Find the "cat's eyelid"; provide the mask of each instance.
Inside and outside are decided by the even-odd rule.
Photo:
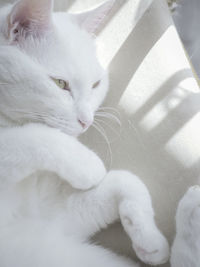
[[[60,76],[55,76],[57,77],[53,76],[55,77],[51,76],[50,77],[53,81],[57,81],[62,80],[67,82],[69,81],[65,80],[66,79]]]
[[[57,78],[51,77],[51,78],[55,83],[57,86],[64,90],[71,92],[71,87],[70,89],[69,81],[66,80],[61,78]]]

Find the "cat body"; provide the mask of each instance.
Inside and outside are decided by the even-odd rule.
[[[171,267],[198,267],[200,263],[200,230],[199,232],[200,226],[200,186],[194,186],[189,189],[180,202],[178,206],[176,217],[176,236],[172,248],[171,263]]]
[[[82,266],[101,266],[106,265],[113,266],[135,266],[129,261],[101,248],[86,243],[94,234],[115,221],[120,217],[125,230],[132,240],[133,246],[138,256],[147,263],[163,262],[167,260],[168,252],[168,244],[156,226],[154,220],[154,215],[149,194],[143,183],[136,176],[124,171],[111,171],[105,175],[105,169],[99,158],[75,139],[57,130],[38,124],[30,124],[25,126],[1,133],[1,148],[7,144],[11,144],[6,155],[1,151],[1,175],[5,166],[10,166],[10,172],[6,172],[6,177],[14,179],[2,184],[1,189],[0,257],[2,266],[8,267],[15,266],[32,266],[71,266],[75,267]],[[73,187],[82,188],[89,188],[100,174],[104,177],[103,181],[96,187],[87,191],[78,190],[71,187],[64,179],[73,177],[73,182],[69,180]],[[76,159],[78,165],[69,168],[66,158],[77,153],[80,158]],[[38,166],[38,170],[47,169],[50,171],[30,173]],[[26,151],[27,143],[31,153],[31,159]],[[34,148],[40,147],[39,154],[34,154]],[[77,173],[70,173],[70,168],[77,170]],[[11,153],[15,154],[12,160],[8,159]],[[35,166],[30,166],[34,163],[33,158],[38,160]],[[19,165],[19,161],[24,163],[28,168]],[[13,139],[17,141],[16,148],[12,143]],[[21,178],[20,174],[27,178],[20,182]],[[78,258],[75,251],[79,251]],[[19,167],[19,176],[17,175]]]
[[[0,160],[0,267],[67,267],[90,267],[97,266],[122,267],[137,266],[136,264],[103,248],[90,244],[89,239],[97,232],[119,219],[132,242],[133,248],[140,259],[145,262],[154,265],[166,262],[169,255],[169,248],[166,240],[155,224],[153,208],[148,190],[138,177],[126,171],[113,171],[107,172],[101,159],[92,151],[78,141],[77,136],[86,131],[93,122],[95,114],[106,95],[108,87],[108,76],[97,61],[94,42],[91,36],[97,29],[115,1],[110,0],[91,11],[75,15],[71,14],[52,12],[53,0],[21,0],[0,10]]]
[[[99,231],[115,221],[120,217],[125,230],[132,240],[133,247],[141,259],[148,263],[166,262],[168,254],[168,244],[156,226],[154,220],[154,215],[149,194],[143,183],[136,176],[124,171],[112,171],[107,174],[99,158],[75,139],[57,130],[38,124],[30,124],[25,126],[1,133],[1,148],[7,144],[11,144],[10,148],[6,147],[7,154],[3,153],[1,149],[1,175],[5,166],[9,166],[10,173],[6,171],[6,177],[15,179],[1,183],[1,194],[0,253],[1,265],[6,267],[17,266],[23,267],[28,266],[71,266],[75,267],[82,266],[101,266],[106,265],[113,266],[135,266],[129,261],[99,247],[89,244],[89,238]],[[66,158],[77,152],[79,158],[75,160],[79,162],[74,168],[78,173],[70,173],[70,168],[68,168]],[[85,191],[74,189],[73,187],[87,188],[96,181],[97,173],[105,178],[96,188]],[[65,177],[73,177],[72,187],[64,181]],[[47,169],[50,171],[39,171],[31,174],[38,164],[38,170]],[[28,152],[26,154],[26,146],[31,147],[31,159]],[[39,154],[34,154],[34,148],[40,147]],[[25,175],[26,179],[20,182],[21,178],[20,174]],[[33,158],[38,160],[33,168]],[[14,154],[12,159],[8,159],[10,153]],[[16,139],[16,147],[11,143]],[[84,162],[80,160],[82,151]],[[91,180],[84,182],[84,178],[90,178]],[[20,166],[21,161],[26,165]],[[75,251],[79,251],[78,258]],[[62,182],[60,178],[64,177]],[[94,169],[91,168],[90,163]]]

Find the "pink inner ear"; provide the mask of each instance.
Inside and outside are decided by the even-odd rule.
[[[98,31],[103,22],[111,10],[116,0],[107,0],[106,2],[95,8],[91,10],[81,13],[75,14],[73,15],[80,26],[90,33],[93,34]]]
[[[8,18],[9,24],[9,32],[10,32],[9,36],[13,35],[10,33],[16,33],[16,28],[18,33],[20,32],[26,33],[24,32],[35,33],[33,34],[38,33],[41,31],[43,31],[50,26],[51,22],[51,18],[53,5],[53,0],[22,0],[18,2],[17,2],[10,13]]]

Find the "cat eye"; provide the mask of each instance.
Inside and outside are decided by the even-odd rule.
[[[65,81],[61,79],[54,79],[53,77],[53,79],[57,86],[64,90],[70,91],[70,89],[69,82]]]
[[[98,81],[97,82],[93,84],[92,88],[94,89],[98,87],[99,86],[101,81],[100,80]]]

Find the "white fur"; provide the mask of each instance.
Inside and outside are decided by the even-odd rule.
[[[171,264],[172,267],[199,267],[200,261],[200,186],[195,186],[191,187],[182,199],[179,204],[176,217],[177,234],[172,247]]]
[[[97,60],[94,43],[90,35],[83,30],[75,23],[74,16],[63,13],[51,14],[52,1],[47,0],[40,10],[41,0],[22,0],[12,6],[8,6],[0,10],[0,146],[0,266],[5,267],[95,267],[129,267],[137,265],[122,257],[116,255],[107,250],[89,243],[90,237],[116,220],[120,219],[125,230],[132,242],[133,248],[140,259],[145,262],[154,265],[166,262],[169,254],[168,243],[155,224],[151,199],[145,185],[134,175],[125,171],[112,171],[107,173],[103,163],[95,153],[81,144],[75,137],[85,131],[79,121],[83,122],[88,126],[92,123],[96,111],[106,95],[108,84],[107,72],[102,69]],[[55,84],[51,77],[69,81],[71,92],[64,91]],[[101,14],[102,19],[112,5],[107,4],[94,12],[95,16]],[[100,85],[92,90],[92,85],[101,79]],[[89,20],[94,21],[91,12],[86,24],[89,25]]]

